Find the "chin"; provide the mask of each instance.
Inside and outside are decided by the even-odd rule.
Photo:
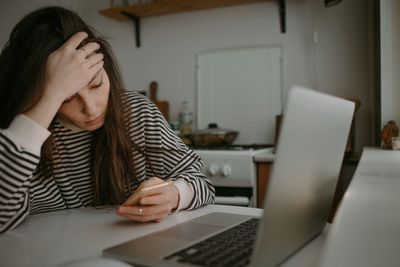
[[[87,131],[94,131],[98,129],[99,129],[104,126],[104,121],[103,123],[96,125],[91,126],[87,125],[82,125],[81,128]]]

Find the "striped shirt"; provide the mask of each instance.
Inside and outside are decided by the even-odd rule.
[[[4,232],[15,227],[25,219],[29,214],[73,208],[83,207],[92,205],[93,192],[90,167],[90,150],[92,133],[88,131],[72,129],[58,120],[54,120],[52,134],[57,152],[53,156],[53,173],[51,179],[45,179],[38,167],[40,159],[40,148],[43,143],[50,133],[23,115],[18,115],[13,121],[8,129],[0,130],[0,232]],[[213,202],[215,197],[215,191],[210,182],[201,171],[202,167],[202,162],[199,156],[185,145],[172,131],[155,105],[145,97],[135,92],[125,92],[122,97],[125,110],[131,109],[127,120],[127,129],[132,141],[138,146],[143,149],[144,153],[134,150],[133,155],[137,180],[132,180],[131,184],[133,189],[141,182],[154,176],[164,179],[172,179],[177,187],[181,198],[185,195],[185,188],[190,190],[190,198],[184,206],[180,201],[178,209],[185,208],[190,210]],[[29,128],[29,134],[25,131]]]

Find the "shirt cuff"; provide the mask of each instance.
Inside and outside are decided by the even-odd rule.
[[[176,210],[174,210],[174,213],[178,212],[179,210],[186,209],[190,204],[193,198],[194,194],[193,190],[192,189],[187,183],[185,180],[181,179],[178,179],[174,181],[173,185],[178,189],[179,195],[179,201],[178,206]]]
[[[3,133],[12,140],[23,149],[38,155],[40,155],[41,148],[46,139],[48,138],[51,132],[41,126],[23,114],[18,114],[13,120],[10,125],[7,129],[3,130]]]

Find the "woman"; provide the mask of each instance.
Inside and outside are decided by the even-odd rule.
[[[59,7],[48,7],[30,13],[15,26],[0,56],[0,233],[19,225],[28,214],[87,206],[119,205],[116,214],[135,221],[157,221],[181,209],[193,209],[214,201],[215,192],[211,184],[201,172],[202,163],[199,157],[180,141],[169,127],[154,104],[138,93],[124,91],[114,58],[107,42],[96,36],[94,31],[86,25],[76,13]],[[138,204],[132,206],[122,205],[140,183],[146,187],[160,183],[164,180],[174,181],[170,185],[154,190],[149,194],[142,196]]]

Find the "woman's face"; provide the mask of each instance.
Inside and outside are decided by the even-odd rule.
[[[59,116],[64,120],[84,130],[93,131],[104,125],[105,116],[107,111],[107,107],[110,88],[110,84],[108,76],[105,70],[103,69],[98,73],[97,73],[89,84],[73,96],[64,101],[59,110]]]

